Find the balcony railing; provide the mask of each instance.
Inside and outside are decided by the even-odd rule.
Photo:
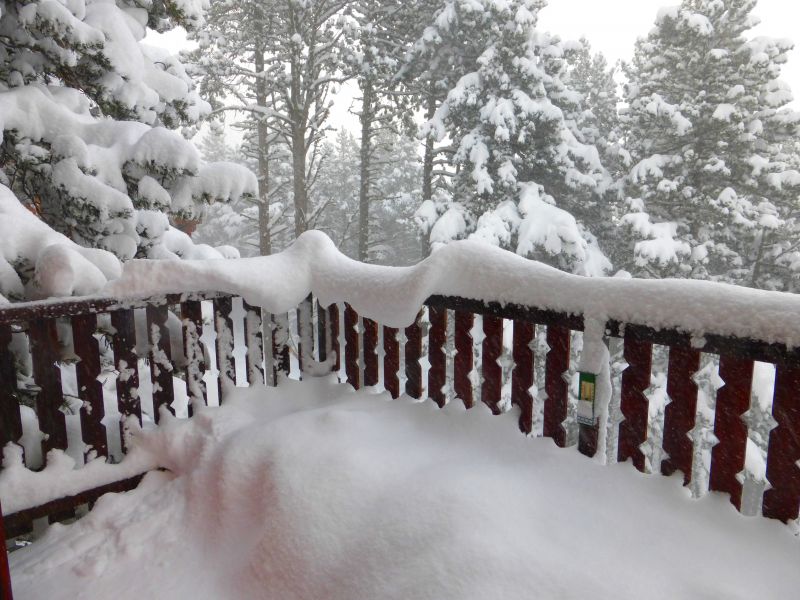
[[[480,400],[496,414],[505,411],[503,386],[510,383],[510,403],[518,413],[521,433],[545,436],[563,448],[570,444],[569,428],[575,428],[567,374],[575,364],[575,353],[570,351],[574,332],[584,331],[584,316],[525,306],[442,296],[429,297],[414,323],[400,331],[360,316],[349,304],[324,307],[309,298],[289,314],[271,314],[227,294],[173,294],[134,301],[99,298],[17,304],[0,309],[0,445],[19,444],[23,433],[20,403],[30,396],[42,435],[42,456],[52,449],[66,450],[70,442],[65,421],[61,368],[64,347],[73,349],[80,408],[80,434],[88,458],[109,457],[109,438],[119,436],[124,454],[123,425],[132,418],[142,424],[143,414],[139,388],[145,376],[152,380],[152,418],[157,426],[162,410],[174,411],[176,375],[185,384],[190,418],[193,406],[209,403],[209,397],[224,403],[226,392],[237,383],[279,385],[283,376],[318,375],[322,369],[332,370],[356,389],[375,385],[397,398],[403,393],[415,399],[429,398],[441,407],[453,400],[471,408]],[[741,509],[748,426],[744,414],[750,409],[754,360],[776,365],[772,415],[777,425],[770,431],[765,473],[770,485],[761,502],[763,516],[788,521],[797,518],[800,505],[800,351],[768,340],[738,338],[706,332],[702,338],[674,329],[657,329],[645,323],[607,322],[605,340],[618,340],[626,367],[617,382],[622,422],[611,425],[618,439],[616,457],[645,472],[647,460],[643,448],[648,436],[648,408],[654,345],[668,346],[667,395],[661,446],[664,459],[649,470],[669,475],[681,471],[685,485],[691,482],[695,452],[690,433],[695,429],[699,389],[695,379],[703,353],[717,356],[722,386],[717,390],[708,489],[729,494],[732,504]],[[136,487],[142,473],[126,473],[89,489],[58,491],[34,506],[16,503],[3,518],[6,539],[30,532],[36,519],[46,518],[51,522],[73,518],[78,507],[91,504],[104,493]],[[121,431],[107,431],[104,425],[104,394],[100,380],[104,355],[116,374],[116,397]],[[598,425],[578,425],[577,450],[591,457],[597,452]],[[26,391],[18,388],[20,353],[29,355],[33,380]],[[536,336],[545,337],[548,350],[537,365]],[[536,371],[544,373],[543,394],[533,394]],[[204,349],[203,328],[215,332],[214,345]],[[180,323],[179,345],[167,324],[176,317]],[[512,322],[513,342],[504,344],[504,326]],[[505,371],[499,360],[505,353],[511,355]],[[472,338],[477,330],[483,334],[478,342]]]

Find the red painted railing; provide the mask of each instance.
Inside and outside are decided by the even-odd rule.
[[[504,371],[499,359],[509,354],[510,402],[518,412],[520,431],[533,434],[535,410],[541,408],[541,434],[562,447],[568,445],[569,384],[565,375],[570,370],[572,333],[584,330],[583,317],[527,307],[440,296],[429,298],[413,324],[401,331],[360,317],[350,305],[322,308],[309,299],[289,315],[273,315],[222,294],[192,294],[131,301],[96,299],[18,304],[0,309],[0,445],[18,444],[22,435],[18,359],[10,348],[17,337],[28,342],[34,383],[34,407],[44,439],[41,450],[68,448],[58,350],[71,331],[81,408],[80,421],[82,440],[95,456],[108,456],[109,432],[103,427],[104,399],[98,377],[102,371],[100,332],[109,340],[105,352],[119,375],[116,381],[117,405],[122,419],[142,420],[140,359],[148,358],[153,390],[153,418],[157,423],[161,406],[172,411],[175,374],[183,379],[190,402],[208,403],[204,374],[215,365],[217,396],[223,400],[227,389],[238,382],[276,384],[280,374],[300,376],[307,361],[335,358],[333,369],[353,387],[380,386],[396,398],[402,391],[414,398],[428,397],[440,406],[456,400],[471,408],[478,397],[495,415],[507,409],[503,401]],[[618,430],[617,460],[629,460],[642,472],[647,462],[642,447],[648,436],[648,400],[644,392],[650,387],[654,344],[668,346],[667,390],[670,400],[664,416],[663,450],[666,458],[652,469],[668,475],[680,470],[687,485],[692,477],[693,445],[687,434],[694,429],[699,389],[693,378],[703,353],[719,355],[719,375],[725,384],[717,391],[714,432],[719,442],[712,450],[709,489],[728,493],[734,506],[741,508],[742,484],[737,475],[743,470],[749,428],[741,416],[749,409],[754,360],[777,365],[772,415],[777,425],[770,433],[766,473],[771,487],[763,496],[762,515],[786,521],[798,518],[800,502],[800,398],[800,352],[778,344],[706,334],[702,341],[675,330],[655,330],[644,324],[607,322],[605,335],[622,340],[626,365],[620,384],[622,421]],[[34,519],[47,517],[51,522],[74,517],[76,506],[91,504],[104,492],[131,489],[141,479],[136,476],[4,516],[4,539],[31,532]],[[544,361],[543,403],[533,395],[536,354],[533,349],[537,331],[545,335],[548,348]],[[592,456],[597,450],[598,430],[581,424],[577,441],[580,452]],[[215,334],[214,362],[200,338],[204,326],[204,306]],[[180,348],[171,348],[170,315],[178,316],[182,332]],[[504,323],[513,322],[511,348],[504,348]],[[146,322],[147,340],[137,340],[137,318]],[[236,337],[246,349],[244,360],[233,358]],[[0,581],[8,587],[7,569],[0,563]],[[482,330],[479,353],[472,333]],[[147,356],[136,355],[137,343],[148,349]]]

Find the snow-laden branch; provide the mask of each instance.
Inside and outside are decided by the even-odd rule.
[[[323,305],[346,302],[361,314],[391,327],[405,327],[414,322],[420,306],[431,295],[445,295],[505,303],[513,303],[574,314],[601,321],[616,320],[659,328],[674,328],[700,336],[711,333],[786,343],[789,347],[800,345],[800,297],[786,293],[764,291],[705,281],[590,278],[572,275],[475,240],[452,242],[413,267],[388,267],[357,262],[340,253],[325,233],[309,230],[285,251],[271,256],[222,261],[131,261],[125,265],[123,276],[105,289],[106,294],[127,297],[191,291],[219,291],[238,295],[274,314],[291,310],[312,292]]]

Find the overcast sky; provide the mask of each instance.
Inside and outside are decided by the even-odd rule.
[[[602,51],[612,63],[620,59],[626,60],[631,57],[636,38],[647,34],[652,29],[657,12],[660,7],[679,3],[671,0],[550,0],[549,5],[540,13],[540,27],[567,39],[577,39],[582,36],[587,37],[595,50]],[[800,26],[800,0],[759,0],[755,13],[761,20],[761,24],[750,34],[793,39],[796,43]],[[332,119],[336,127],[344,124],[354,129],[357,124],[355,118],[347,113],[352,97],[352,90],[345,87],[334,108]],[[800,98],[800,50],[795,49],[784,66],[782,78],[790,84],[796,97]],[[148,43],[164,46],[175,52],[186,46],[185,36],[180,32],[175,31],[162,36],[155,34],[148,36]]]

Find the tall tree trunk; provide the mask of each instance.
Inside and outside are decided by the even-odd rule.
[[[269,217],[269,149],[268,128],[265,117],[261,116],[258,121],[257,128],[259,184],[258,218],[259,228],[259,250],[262,257],[271,254],[271,239]],[[258,106],[263,107],[267,106],[267,87],[264,78],[264,53],[262,48],[257,47],[255,51],[255,70],[257,75],[256,88],[256,99]]]
[[[363,91],[362,108],[360,117],[361,127],[360,170],[359,205],[358,260],[365,262],[369,259],[369,219],[371,150],[373,115],[374,89],[371,79],[367,77],[364,82]]]
[[[292,123],[292,153],[293,175],[293,187],[295,214],[295,236],[298,237],[307,230],[308,226],[307,222],[308,214],[308,201],[306,183],[306,143],[305,128],[298,123]]]
[[[423,165],[422,198],[423,202],[432,199],[433,193],[433,176],[435,152],[435,141],[432,135],[430,134],[426,137]],[[426,101],[426,111],[425,117],[428,122],[434,117],[436,110],[437,102],[435,91],[435,82],[431,80],[428,91]],[[429,233],[422,233],[420,236],[421,252],[421,259],[427,257],[430,252],[430,246]]]

